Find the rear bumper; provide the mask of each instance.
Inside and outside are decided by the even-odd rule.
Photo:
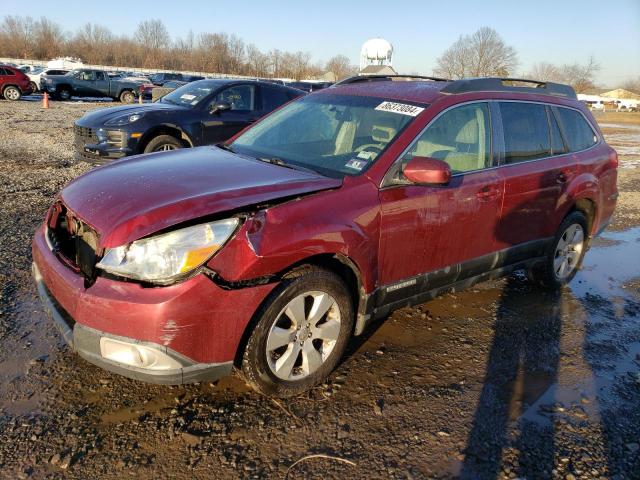
[[[94,284],[86,288],[83,277],[64,265],[51,250],[46,241],[44,228],[39,228],[33,240],[33,274],[43,303],[65,339],[83,358],[101,367],[128,377],[155,383],[174,384],[216,379],[229,373],[245,330],[256,310],[275,285],[271,284],[232,290],[224,290],[202,274],[174,285],[152,288],[132,282],[125,282],[99,277]],[[155,371],[112,361],[102,355],[100,342],[103,337],[133,345],[139,345],[169,357],[181,365],[179,369]]]

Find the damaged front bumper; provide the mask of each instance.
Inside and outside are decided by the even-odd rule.
[[[45,227],[37,230],[33,243],[33,273],[42,302],[67,341],[83,358],[99,366],[131,378],[155,383],[176,384],[218,379],[230,372],[244,333],[254,313],[276,284],[271,284],[232,289],[222,288],[206,276],[201,274],[176,284],[164,287],[149,287],[133,282],[126,282],[100,277],[88,288],[83,277],[61,262],[52,251],[46,240]]]
[[[66,342],[84,359],[102,368],[132,379],[161,384],[182,384],[203,381],[214,381],[230,374],[233,366],[233,361],[207,364],[195,362],[165,346],[153,343],[107,333],[76,323],[58,303],[46,288],[37,265],[33,262],[32,269],[40,298],[47,312],[54,321]]]

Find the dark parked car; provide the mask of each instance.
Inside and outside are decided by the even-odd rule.
[[[172,80],[176,80],[185,81],[184,76],[180,73],[158,73],[150,75],[149,74],[149,78],[153,84],[158,86],[162,86],[168,81]]]
[[[169,93],[156,102],[149,104],[106,108],[89,112],[75,123],[77,158],[94,163],[99,163],[129,155],[219,143],[228,139],[251,123],[285,103],[305,93],[301,91],[283,86],[253,81],[219,79],[215,80],[202,80],[187,84]]]
[[[190,82],[183,81],[173,80],[171,81],[165,82],[162,87],[163,88],[171,88],[176,89],[185,85]]]
[[[67,100],[73,96],[78,97],[109,97],[127,103],[133,103],[140,90],[140,82],[115,79],[111,79],[106,71],[91,69],[76,69],[64,75],[46,75],[41,78],[41,90],[49,93],[54,99]]]
[[[0,65],[0,93],[4,99],[15,101],[20,99],[22,95],[29,95],[32,91],[31,83],[28,76],[17,68],[7,65]]]
[[[288,86],[309,92],[309,93],[327,88],[333,84],[330,82],[322,82],[300,81],[295,82],[291,82],[287,83]]]
[[[360,335],[370,321],[386,317],[394,309],[428,301],[436,295],[523,269],[548,288],[558,289],[574,278],[592,238],[606,227],[616,207],[618,156],[604,139],[594,119],[569,86],[531,81],[534,87],[512,86],[498,78],[445,81],[431,79],[399,81],[387,76],[374,82],[356,79],[297,100],[272,113],[224,145],[141,156],[90,171],[62,190],[33,241],[34,275],[42,298],[64,335],[82,357],[102,367],[136,379],[173,384],[220,378],[236,366],[251,386],[266,394],[284,396],[299,394],[325,379],[338,363],[352,335]]]

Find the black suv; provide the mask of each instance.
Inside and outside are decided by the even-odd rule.
[[[215,144],[227,140],[251,123],[285,103],[304,94],[301,90],[279,85],[251,80],[216,79],[192,82],[174,90],[156,102],[148,104],[114,107],[95,110],[87,113],[75,123],[75,135],[76,159],[94,163],[100,163],[130,155],[195,146]]]

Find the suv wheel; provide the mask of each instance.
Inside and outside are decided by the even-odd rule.
[[[4,98],[8,100],[15,101],[20,100],[21,96],[21,92],[17,87],[13,86],[8,86],[4,89],[3,94]]]
[[[170,135],[161,135],[152,139],[147,145],[144,150],[144,153],[149,153],[153,152],[174,150],[178,149],[183,148],[184,145],[176,138]]]
[[[133,103],[135,100],[135,95],[130,91],[124,91],[120,94],[119,98],[121,102],[126,103]]]
[[[32,91],[32,93],[37,93],[39,89],[36,83],[32,81],[31,83],[30,81],[30,87]]]
[[[352,302],[347,287],[340,277],[329,271],[309,265],[293,272],[274,290],[269,299],[259,312],[258,321],[248,340],[242,359],[242,372],[248,384],[259,392],[268,395],[286,397],[302,393],[325,379],[335,367],[343,354],[353,329],[354,316]]]
[[[543,264],[529,273],[531,278],[546,287],[554,289],[560,288],[571,281],[580,267],[587,247],[587,218],[580,212],[573,212],[566,217],[561,224],[548,250]]]
[[[56,96],[62,101],[66,101],[70,100],[71,96],[71,92],[68,88],[63,88],[58,91]]]

